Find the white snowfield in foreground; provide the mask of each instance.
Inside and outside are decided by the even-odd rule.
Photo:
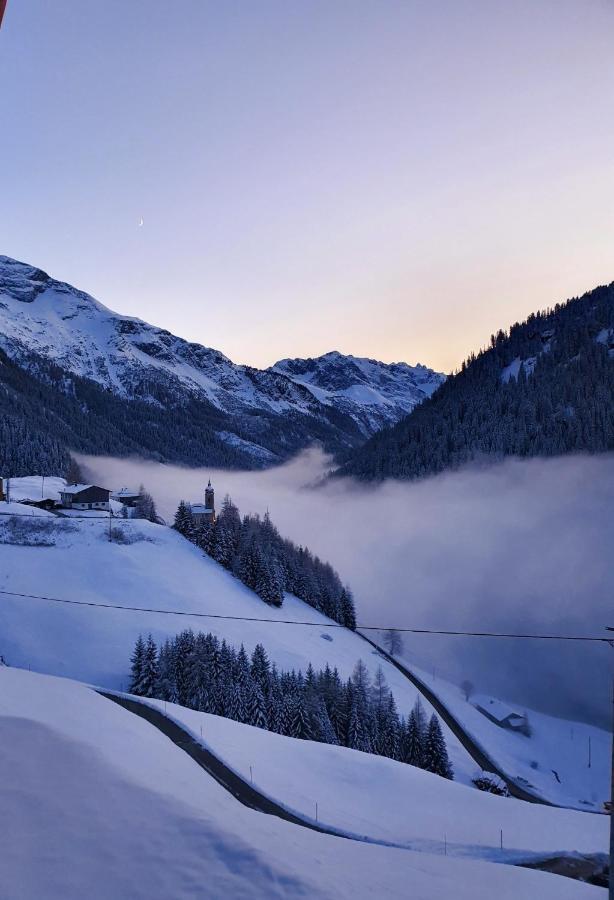
[[[560,719],[512,704],[505,704],[505,711],[527,713],[531,730],[530,737],[501,728],[483,715],[476,707],[480,705],[487,710],[491,705],[496,712],[500,702],[489,697],[477,694],[467,701],[459,688],[442,678],[433,679],[431,675],[407,663],[425,684],[429,686],[474,738],[488,753],[506,774],[517,780],[520,785],[530,784],[532,790],[550,802],[592,812],[603,812],[604,802],[609,799],[609,780],[611,757],[611,737],[605,730],[583,723]]]
[[[445,857],[371,845],[315,833],[244,808],[179,749],[148,723],[99,696],[86,686],[65,680],[2,667],[0,671],[0,767],[10,778],[0,778],[0,802],[5,825],[0,863],[1,894],[11,900],[112,900],[181,900],[185,898],[407,898],[429,900],[452,897],[456,900],[598,900],[604,891],[565,878],[504,865]]]
[[[186,628],[214,633],[237,647],[243,643],[250,654],[260,641],[273,661],[284,670],[313,668],[338,667],[341,677],[348,678],[360,657],[373,675],[380,663],[402,714],[408,716],[418,694],[408,680],[357,635],[345,629],[327,627],[332,621],[289,594],[279,610],[266,605],[258,596],[171,528],[139,520],[117,520],[113,523],[131,543],[108,543],[108,517],[100,519],[66,519],[36,510],[36,519],[24,514],[17,535],[11,535],[10,517],[0,516],[0,590],[99,604],[109,603],[120,605],[314,623],[316,627],[167,615],[78,606],[0,594],[0,651],[10,664],[77,679],[115,689],[127,689],[129,681],[130,657],[138,634],[151,632],[158,643]],[[469,783],[477,765],[445,725],[443,729],[456,778]],[[0,512],[30,513],[33,508],[14,503],[0,505]],[[23,546],[26,541],[41,546]]]
[[[229,767],[268,796],[303,818],[315,821],[316,803],[319,823],[362,837],[443,854],[445,841],[447,854],[503,860],[516,860],[568,852],[607,853],[609,821],[606,816],[534,804],[488,794],[389,759],[345,748],[290,738],[158,700],[141,701],[154,706],[188,730],[195,739],[222,759]],[[500,849],[502,830],[504,848]]]

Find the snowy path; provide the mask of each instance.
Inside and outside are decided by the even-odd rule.
[[[363,843],[410,851],[548,869],[554,861],[560,872],[567,874],[578,868],[600,871],[605,863],[605,823],[598,816],[586,830],[581,824],[585,814],[498,798],[470,791],[470,797],[462,797],[468,788],[451,784],[426,773],[356,752],[285,738],[169,703],[98,691],[156,727],[209,773],[224,789],[248,807],[314,831]],[[399,821],[385,785],[398,795],[411,796],[413,806],[421,809],[419,822],[408,820],[407,809]],[[318,784],[326,811],[320,819],[305,811],[303,792],[297,781],[313,796]],[[370,791],[370,816],[355,803],[362,790],[361,774],[370,785],[375,777],[384,793]],[[449,815],[440,816],[435,810],[447,805],[451,816],[458,803],[465,804],[465,815],[460,825],[455,826]],[[341,764],[352,784],[349,806],[344,800],[345,788],[336,768],[340,749],[344,757]],[[491,839],[499,825],[505,830],[506,846],[499,848]],[[245,759],[255,762],[256,779],[248,779]],[[388,810],[385,824],[372,805]],[[287,771],[288,758],[297,762]],[[446,846],[440,837],[448,830]]]
[[[361,839],[331,828],[317,824],[294,814],[260,792],[231,769],[218,757],[194,739],[192,735],[174,720],[152,706],[131,697],[97,690],[100,695],[116,703],[133,714],[140,716],[160,731],[196,762],[226,790],[245,806],[262,813],[275,816],[289,822],[318,832],[335,836]],[[369,841],[373,843],[381,843],[387,846],[397,846],[387,842]]]

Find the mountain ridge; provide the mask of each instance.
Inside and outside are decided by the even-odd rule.
[[[72,398],[88,394],[84,412],[100,411],[109,405],[104,395],[111,395],[119,402],[148,404],[160,433],[166,428],[157,412],[169,411],[175,419],[175,436],[190,430],[188,414],[210,426],[209,445],[218,449],[212,454],[196,440],[188,452],[169,449],[157,453],[150,439],[141,450],[142,454],[189,464],[205,464],[220,459],[219,447],[227,447],[229,465],[254,468],[276,464],[316,442],[335,455],[359,445],[378,428],[396,421],[436,389],[445,377],[425,367],[383,363],[345,356],[335,351],[313,360],[282,360],[265,370],[234,363],[221,352],[184,339],[137,318],[115,313],[88,294],[48,275],[44,270],[0,255],[0,348],[12,362],[37,380]],[[141,426],[145,418],[145,409],[127,406],[120,411],[129,433],[129,411],[136,411]],[[130,451],[119,441],[118,452],[140,452],[137,429],[129,438]],[[22,381],[21,392],[30,398],[37,388]],[[19,405],[11,404],[13,418],[18,415]],[[74,417],[67,408],[64,415]]]

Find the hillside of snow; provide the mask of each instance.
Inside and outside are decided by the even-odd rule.
[[[268,606],[238,580],[171,528],[135,519],[116,519],[113,524],[123,535],[109,543],[109,517],[64,518],[13,502],[0,504],[0,550],[3,558],[0,570],[0,653],[11,664],[47,673],[75,678],[113,689],[127,689],[132,649],[139,634],[151,633],[158,644],[186,628],[213,633],[238,647],[242,642],[250,654],[257,643],[262,643],[273,661],[284,670],[331,667],[336,666],[344,679],[350,676],[358,660],[362,658],[372,676],[380,664],[402,715],[410,713],[418,691],[393,667],[356,634],[346,629],[327,627],[332,621],[290,594],[280,609]],[[456,738],[443,728],[456,778],[468,784],[477,767]],[[103,608],[102,604],[173,610],[178,615]],[[19,596],[26,594],[94,604],[87,607]],[[190,613],[275,620],[271,622],[199,617]],[[304,625],[281,624],[287,619],[312,624]]]
[[[451,783],[415,767],[356,750],[287,737],[155,699],[140,701],[156,707],[189,731],[193,738],[221,758],[230,768],[262,792],[302,818],[316,821],[316,801],[318,822],[347,834],[441,854],[445,840],[447,854],[507,862],[574,852],[584,854],[607,853],[609,826],[607,817],[524,802],[477,791],[457,783]]]
[[[52,278],[40,269],[0,255],[0,347],[16,362],[36,372],[31,355],[52,362],[70,375],[89,378],[120,397],[160,402],[160,397],[180,405],[196,398],[229,415],[228,428],[217,433],[229,445],[246,437],[235,433],[232,418],[245,413],[280,417],[292,415],[302,420],[303,446],[340,430],[343,442],[355,443],[383,426],[397,421],[438,386],[444,377],[423,366],[393,365],[331,353],[316,360],[286,360],[266,370],[235,364],[217,350],[188,341],[138,319],[114,313],[85,292]],[[267,465],[277,460],[278,447],[268,447],[266,436],[260,443],[248,441],[243,447]]]
[[[495,698],[473,693],[467,702],[461,689],[440,677],[436,678],[408,662],[408,666],[445,704],[472,737],[482,746],[501,769],[522,787],[529,786],[532,791],[549,802],[591,812],[602,812],[610,791],[611,735],[602,729],[580,722],[561,719],[515,704],[507,704]],[[527,716],[531,732],[529,736],[503,728],[491,721],[479,710],[478,706],[502,716],[512,713]]]
[[[436,900],[449,895],[458,900],[539,900],[597,900],[603,891],[569,879],[516,867],[392,848],[318,834],[244,807],[154,727],[76,682],[0,667],[0,766],[12,776],[0,780],[0,803],[5,824],[0,870],[3,895],[21,900],[73,900],[130,897],[139,900],[180,900],[196,896],[246,898],[355,898],[380,897]]]

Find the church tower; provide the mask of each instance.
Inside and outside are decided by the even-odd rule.
[[[215,521],[215,508],[214,489],[211,484],[211,482],[209,479],[207,487],[205,490],[205,506],[207,511],[211,513],[210,520],[211,522]]]

